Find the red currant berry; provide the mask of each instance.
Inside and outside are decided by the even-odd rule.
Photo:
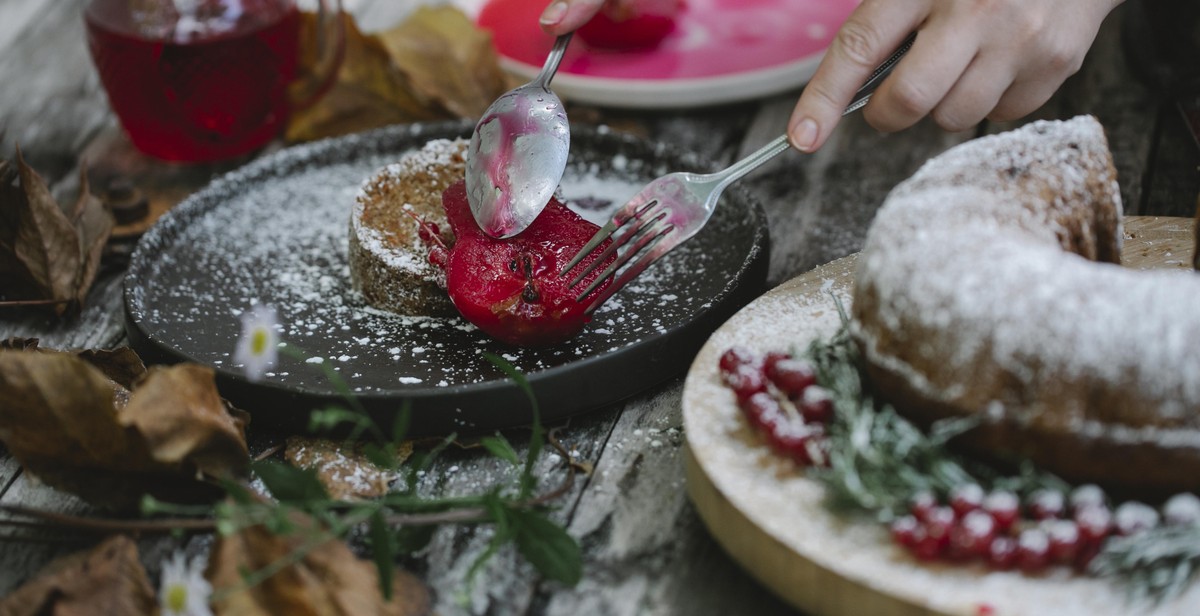
[[[1078,528],[1074,522],[1069,520],[1054,520],[1047,522],[1045,528],[1049,541],[1049,555],[1052,562],[1061,563],[1072,563],[1075,559],[1081,544],[1081,535]]]
[[[806,421],[821,424],[827,423],[833,417],[833,402],[828,390],[820,386],[812,385],[805,390],[800,401],[799,410]]]
[[[999,570],[1007,570],[1012,568],[1016,565],[1018,558],[1018,540],[1013,537],[1005,535],[1001,535],[995,537],[989,546],[986,560],[991,568]]]
[[[961,517],[972,511],[981,508],[985,495],[984,490],[978,484],[972,483],[966,483],[954,487],[949,494],[949,503],[957,515]]]
[[[1079,532],[1082,542],[1089,545],[1098,544],[1112,532],[1113,526],[1113,515],[1107,507],[1100,506],[1080,509],[1075,511],[1073,518]]]
[[[1102,507],[1106,506],[1107,498],[1102,488],[1093,484],[1085,484],[1077,487],[1072,490],[1069,497],[1070,506],[1072,511],[1078,511],[1085,508],[1098,507]]]
[[[730,387],[739,399],[747,398],[756,393],[765,391],[766,381],[760,369],[754,366],[743,364],[731,371],[723,373],[723,379],[726,385]]]
[[[922,526],[918,533],[911,550],[918,559],[925,561],[931,561],[940,558],[945,552],[948,545],[948,536],[944,535],[939,537],[930,534],[927,527]]]
[[[764,356],[762,364],[765,372],[770,376],[776,364],[785,360],[791,360],[792,356],[788,353],[776,351],[770,351]]]
[[[1016,565],[1024,571],[1031,572],[1039,571],[1049,564],[1049,538],[1044,530],[1035,527],[1023,530],[1018,537]]]
[[[794,423],[780,428],[768,434],[768,439],[772,446],[777,452],[790,458],[795,462],[803,466],[813,465],[819,461],[823,462],[823,455],[818,448],[817,441],[822,439],[823,435],[814,431],[810,431],[803,428],[797,429]]]
[[[1103,547],[1102,543],[1099,542],[1095,543],[1086,543],[1081,545],[1076,555],[1074,565],[1075,569],[1079,571],[1086,571],[1094,558],[1099,554]]]
[[[786,417],[776,399],[765,391],[759,391],[741,399],[739,405],[751,426],[768,434],[772,434],[778,430],[780,425],[786,423]]]
[[[1169,498],[1163,506],[1163,517],[1166,524],[1174,526],[1193,526],[1200,525],[1200,498],[1190,493],[1180,493]]]
[[[1019,499],[1015,493],[1003,490],[994,490],[985,496],[981,504],[981,508],[992,516],[1000,532],[1004,532],[1013,527],[1020,514],[1020,504]]]
[[[434,242],[436,237],[439,242],[440,240],[440,229],[436,223],[426,222],[422,221],[417,225],[418,229],[418,236],[423,242],[430,243]]]
[[[913,547],[916,543],[918,536],[924,534],[920,522],[913,516],[907,515],[896,519],[890,524],[890,532],[893,539],[896,543],[904,547],[909,548]]]
[[[922,522],[926,522],[929,518],[930,512],[936,508],[939,504],[937,497],[932,491],[922,491],[913,495],[909,504],[909,512]]]
[[[977,509],[967,512],[951,530],[950,539],[950,553],[958,558],[971,559],[985,556],[996,535],[996,526],[992,517],[985,512]]]
[[[1128,501],[1118,506],[1113,515],[1116,532],[1125,536],[1154,528],[1159,525],[1159,515],[1157,511],[1146,504],[1135,501]]]
[[[738,367],[746,365],[753,366],[757,365],[757,358],[752,351],[744,347],[738,346],[730,348],[723,352],[719,359],[719,368],[722,374],[727,374],[735,372]]]
[[[923,522],[928,535],[939,538],[945,538],[948,542],[950,532],[957,520],[954,510],[947,506],[937,506],[930,510]]]
[[[427,256],[427,259],[430,264],[439,267],[444,268],[448,261],[448,251],[440,246],[434,246],[429,249]]]
[[[807,361],[788,358],[766,363],[766,374],[773,383],[790,398],[795,399],[800,398],[810,386],[814,385],[816,381],[815,371]]]
[[[1047,489],[1040,489],[1035,491],[1029,496],[1027,505],[1030,516],[1036,520],[1044,520],[1061,518],[1065,511],[1065,500],[1063,494],[1059,491]]]

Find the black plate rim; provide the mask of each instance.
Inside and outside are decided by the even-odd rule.
[[[297,385],[285,386],[268,381],[247,383],[239,370],[207,364],[159,340],[132,316],[137,308],[136,286],[151,262],[150,250],[173,240],[188,221],[221,205],[219,200],[205,198],[228,182],[243,183],[317,160],[349,144],[360,143],[382,151],[393,151],[397,145],[412,142],[409,147],[420,146],[415,140],[469,136],[474,122],[454,120],[396,125],[302,144],[272,152],[218,177],[164,214],[144,235],[134,251],[122,285],[126,333],[133,347],[150,363],[197,362],[214,370],[221,393],[241,407],[250,399],[290,400],[315,409],[343,398]],[[769,251],[769,234],[764,208],[752,194],[735,184],[724,191],[748,206],[747,216],[753,231],[751,250],[736,273],[713,299],[711,309],[668,327],[654,338],[524,375],[538,400],[543,420],[564,418],[613,404],[684,372],[699,347],[677,349],[690,355],[676,370],[647,379],[634,391],[590,404],[560,404],[550,410],[543,399],[549,386],[574,372],[588,372],[598,366],[610,369],[627,364],[628,357],[643,354],[646,346],[681,346],[688,334],[712,330],[765,289]],[[418,412],[447,411],[446,400],[487,401],[491,404],[528,403],[524,392],[510,379],[440,386],[415,386],[398,392],[364,392],[353,395],[374,416],[386,423],[389,417],[379,417],[381,409],[398,406],[398,401],[412,400],[414,433],[447,433],[446,429],[420,430]],[[571,124],[572,134],[620,141],[626,146],[647,148],[656,155],[696,163],[692,171],[715,171],[719,166],[699,154],[666,143],[639,138],[604,126]],[[529,422],[490,421],[485,417],[473,417],[473,427],[483,431]],[[265,415],[271,424],[285,425],[292,430],[306,427],[251,408],[252,416]],[[430,409],[422,409],[420,402],[433,403]],[[251,396],[241,391],[248,388],[257,392]],[[447,422],[428,422],[433,426]]]

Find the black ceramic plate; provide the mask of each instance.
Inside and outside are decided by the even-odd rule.
[[[208,185],[162,218],[140,241],[125,281],[126,324],[131,343],[149,362],[199,362],[215,368],[222,394],[252,414],[256,424],[303,430],[310,409],[345,401],[317,361],[334,368],[358,400],[381,424],[389,424],[407,399],[412,405],[412,434],[471,432],[530,423],[532,409],[521,389],[483,356],[484,351],[502,356],[529,378],[546,422],[608,405],[683,372],[707,336],[737,309],[761,293],[767,272],[767,233],[763,209],[736,185],[726,192],[713,218],[702,232],[663,259],[606,304],[578,337],[552,348],[518,349],[491,340],[462,319],[405,317],[371,309],[350,288],[347,248],[349,210],[360,184],[379,168],[432,139],[468,136],[472,125],[457,122],[402,126],[290,148],[265,157]],[[713,165],[670,147],[577,125],[572,128],[571,161],[562,183],[562,194],[574,208],[592,219],[603,219],[602,202],[614,209],[652,177],[675,170],[712,170]],[[302,350],[310,360],[282,358],[275,370],[257,383],[246,380],[232,359],[239,331],[239,314],[258,302],[275,307],[282,323],[281,339]]]

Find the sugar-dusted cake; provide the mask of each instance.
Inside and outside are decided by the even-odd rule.
[[[864,355],[873,388],[905,414],[923,422],[949,417],[980,416],[983,424],[963,437],[972,448],[1000,459],[1027,459],[1066,478],[1134,490],[1163,492],[1200,489],[1200,339],[1200,277],[1191,272],[1135,271],[1118,266],[1122,241],[1120,196],[1102,125],[1089,116],[1066,121],[1038,122],[1008,133],[973,140],[936,157],[889,194],[870,230],[856,271],[851,330]]]
[[[429,142],[419,150],[409,152],[368,179],[360,189],[353,207],[350,222],[349,257],[353,285],[372,307],[408,315],[447,315],[455,312],[445,290],[444,270],[429,263],[427,244],[420,238],[418,219],[434,224],[441,230],[446,228],[446,218],[442,205],[442,192],[464,176],[467,140],[436,139]]]

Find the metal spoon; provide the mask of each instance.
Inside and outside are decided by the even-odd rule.
[[[540,73],[529,83],[509,91],[496,100],[481,117],[472,134],[466,162],[466,186],[469,205],[475,219],[485,233],[496,238],[512,237],[526,228],[540,213],[558,186],[566,165],[570,139],[569,125],[561,100],[548,88],[572,36],[566,34],[558,37]]]

